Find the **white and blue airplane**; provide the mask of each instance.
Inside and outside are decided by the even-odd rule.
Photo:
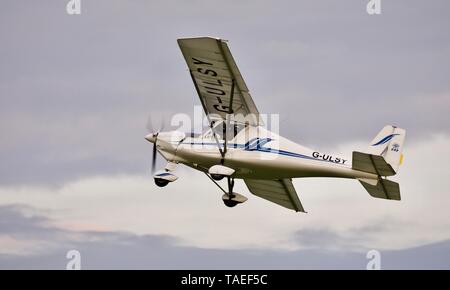
[[[268,130],[264,127],[258,111],[225,41],[217,38],[202,37],[178,39],[178,43],[186,62],[196,90],[211,127],[205,133],[198,136],[177,131],[151,133],[144,138],[153,144],[153,170],[157,151],[168,161],[165,169],[153,175],[156,185],[162,187],[178,179],[174,172],[178,164],[183,164],[203,172],[223,191],[222,200],[226,206],[233,207],[246,201],[247,197],[233,191],[235,179],[242,179],[252,194],[292,210],[305,212],[292,182],[292,178],[314,177],[356,178],[372,197],[393,200],[400,200],[399,184],[386,178],[397,173],[403,158],[402,151],[405,138],[405,130],[391,125],[385,126],[370,143],[365,152],[352,151],[352,157],[348,158],[316,151],[295,143]],[[218,183],[222,178],[227,180],[225,188]]]

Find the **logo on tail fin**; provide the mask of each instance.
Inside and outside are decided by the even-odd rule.
[[[384,144],[391,140],[394,136],[398,135],[400,134],[391,134],[383,138],[377,142],[373,144],[371,145],[373,146],[375,146],[379,145]]]
[[[396,143],[394,143],[391,148],[391,151],[398,152],[399,150],[400,145]]]

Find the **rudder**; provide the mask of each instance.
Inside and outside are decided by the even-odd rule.
[[[404,142],[406,134],[406,130],[391,125],[387,125],[382,129],[372,141],[367,149],[367,153],[374,155],[378,155],[382,156],[387,163],[390,164],[394,171],[397,173],[400,165],[402,163],[403,155],[402,156]]]
[[[386,125],[375,137],[370,144],[366,152],[353,152],[352,161],[352,169],[362,171],[374,174],[377,178],[371,179],[357,178],[372,197],[393,200],[401,200],[399,184],[382,177],[392,176],[397,174],[403,158],[402,152],[406,134],[406,130],[390,125]]]

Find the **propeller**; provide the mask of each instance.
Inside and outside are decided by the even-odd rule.
[[[160,132],[163,130],[164,126],[164,119],[161,119],[161,124],[159,129],[155,133],[153,130],[153,124],[151,116],[149,116],[146,128],[147,128],[148,132],[153,132],[145,136],[145,139],[153,144],[152,152],[151,169],[152,175],[155,171],[156,162],[157,154],[157,149],[156,145],[157,141],[157,138]]]
[[[155,142],[153,143],[152,156],[151,173],[154,174],[155,170],[156,162],[157,152],[156,143],[157,137],[159,133],[156,133],[154,137],[155,137]]]

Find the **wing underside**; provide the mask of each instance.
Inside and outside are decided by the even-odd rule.
[[[207,115],[214,114],[225,120],[227,114],[239,115],[245,117],[247,122],[251,125],[259,125],[259,113],[250,95],[247,87],[233,58],[226,42],[222,40],[208,37],[202,37],[198,38],[192,38],[178,39],[179,46],[187,63],[190,73],[204,110]]]
[[[298,211],[305,212],[305,211],[299,199],[291,179],[268,180],[248,179],[244,179],[245,182],[251,193],[257,196],[292,210]]]

